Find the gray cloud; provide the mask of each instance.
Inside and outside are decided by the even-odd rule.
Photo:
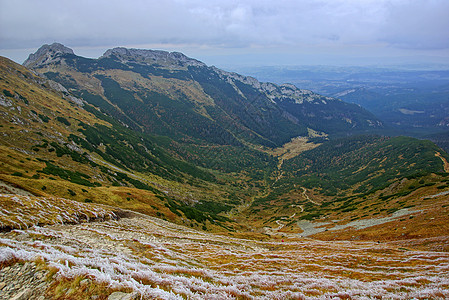
[[[427,1],[405,1],[395,4],[388,5],[388,14],[384,26],[382,26],[382,39],[395,46],[408,48],[425,49],[449,49],[449,1],[445,0],[429,0]]]
[[[386,42],[393,46],[407,43],[409,47],[422,48],[422,40],[425,39],[430,48],[447,47],[441,40],[448,35],[449,15],[449,2],[445,0],[432,0],[426,1],[406,0],[367,0],[361,1],[341,0],[325,1],[313,0],[291,1],[286,0],[270,1],[257,0],[237,1],[200,1],[177,1],[188,9],[189,13],[198,17],[209,28],[221,33],[221,41],[244,41],[248,44],[270,45],[275,44],[295,45],[336,43],[344,45],[349,44],[372,44],[380,42]]]
[[[71,47],[108,47],[122,45],[166,45],[172,47],[221,51],[228,49],[245,49],[249,52],[255,49],[283,49],[290,53],[304,49],[331,49],[352,52],[371,47],[386,52],[405,48],[418,50],[437,49],[444,53],[449,47],[449,0],[304,0],[300,1],[288,0],[163,0],[98,0],[94,1],[84,0],[73,1],[69,0],[0,0],[0,50],[37,48],[42,44],[57,41],[64,43]]]
[[[1,29],[2,27],[1,38],[2,44],[14,46],[25,42],[49,39],[58,40],[72,40],[83,45],[98,45],[108,42],[130,42],[139,43],[148,41],[185,40],[197,37],[195,33],[200,29],[199,24],[190,18],[188,12],[181,6],[171,1],[164,1],[162,6],[160,1],[128,1],[106,0],[94,1],[82,0],[78,1],[56,0],[29,1],[25,0],[2,1]]]

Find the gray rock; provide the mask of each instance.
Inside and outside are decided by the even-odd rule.
[[[30,299],[30,298],[32,294],[32,290],[29,288],[25,288],[27,289],[24,289],[11,298],[9,299],[12,300],[26,300]]]
[[[121,61],[125,63],[131,61],[145,64],[150,65],[154,64],[169,65],[181,67],[190,66],[206,66],[205,64],[195,59],[190,58],[181,53],[177,52],[171,52],[156,50],[135,49],[131,49],[120,47],[115,47],[117,48],[110,49],[105,52],[101,58],[107,58],[112,57],[117,58]]]
[[[133,300],[137,299],[138,295],[137,293],[130,293],[118,292],[114,292],[106,299],[111,300]]]
[[[64,45],[58,43],[54,43],[50,45],[46,44],[41,47],[34,53],[29,55],[28,59],[22,64],[26,67],[32,67],[38,65],[45,65],[50,63],[54,61],[55,57],[64,54],[74,54],[73,50],[64,46]]]
[[[5,97],[6,96],[0,95],[0,105],[6,107],[11,107],[13,104],[13,102]]]

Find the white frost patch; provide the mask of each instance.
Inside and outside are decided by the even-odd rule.
[[[402,251],[373,243],[327,242],[308,240],[293,242],[264,242],[232,238],[200,232],[154,218],[142,216],[130,219],[73,225],[37,227],[0,235],[0,263],[16,258],[27,261],[42,259],[49,265],[58,269],[57,276],[72,278],[79,276],[89,277],[99,282],[104,282],[114,289],[132,289],[147,299],[337,299],[345,298],[362,299],[407,299],[420,298],[443,299],[449,297],[449,254],[440,252]],[[395,217],[412,212],[406,210],[395,213]]]

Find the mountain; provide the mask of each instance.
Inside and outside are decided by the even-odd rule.
[[[225,203],[212,205],[209,199],[218,199],[220,203],[228,191],[223,189],[223,180],[209,171],[182,160],[169,148],[178,146],[163,138],[148,136],[128,128],[112,118],[101,114],[86,102],[70,94],[68,90],[59,84],[35,74],[31,71],[12,62],[5,58],[1,58],[1,87],[3,92],[0,96],[1,122],[2,135],[1,140],[1,181],[23,188],[33,195],[66,197],[83,202],[101,203],[126,208],[175,221],[187,216],[187,219],[219,222],[220,217],[216,216],[217,210],[229,208]],[[187,204],[208,207],[213,205],[215,213],[203,213]]]
[[[77,56],[70,49],[58,44],[43,46],[25,62],[30,70],[2,58],[2,175],[1,180],[41,196],[50,195],[88,202],[101,203],[141,212],[205,230],[247,230],[264,231],[264,227],[294,215],[285,228],[294,232],[302,231],[294,222],[328,217],[343,218],[371,218],[377,215],[386,217],[394,211],[416,206],[416,195],[436,195],[446,189],[447,154],[432,143],[409,138],[396,138],[358,134],[377,132],[383,125],[360,107],[286,84],[261,83],[253,78],[209,67],[180,53],[120,48],[110,49],[99,59],[89,59]],[[379,203],[382,199],[393,200],[389,211],[375,208],[367,211],[365,203]]]
[[[216,69],[178,53],[118,48],[108,51],[99,59],[80,58],[61,45],[50,45],[27,59],[30,69],[0,57],[0,278],[0,298],[15,299],[50,297],[56,299],[214,299],[419,298],[444,299],[449,296],[445,279],[449,274],[442,266],[448,261],[449,155],[430,141],[411,138],[374,135],[382,125],[359,107],[288,85],[261,83],[252,78]]]
[[[182,54],[159,51],[117,48],[107,50],[103,56],[98,59],[88,59],[77,56],[58,44],[44,46],[26,60],[24,64],[69,88],[73,93],[132,127],[151,134],[170,136],[178,141],[186,139],[218,144],[237,145],[241,143],[248,143],[272,147],[282,145],[294,137],[308,134],[308,129],[329,134],[349,134],[382,127],[382,123],[366,111],[355,105],[351,105],[336,99],[321,96],[312,92],[299,89],[292,85],[278,85],[259,82],[253,78],[223,71],[187,57]]]
[[[52,45],[44,45],[37,50],[35,54],[30,54],[26,61],[24,63],[25,66],[29,68],[33,67],[35,65],[40,65],[49,64],[56,56],[64,54],[74,55],[73,50],[61,44],[57,43],[53,43]]]

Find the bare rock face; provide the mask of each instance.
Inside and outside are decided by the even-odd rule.
[[[116,58],[125,63],[130,62],[135,62],[149,65],[156,64],[164,66],[182,67],[191,66],[206,66],[205,64],[195,59],[190,58],[179,52],[171,52],[156,50],[132,49],[125,48],[121,47],[117,47],[112,49],[107,50],[100,59],[112,57]]]
[[[29,57],[24,61],[23,65],[28,68],[33,67],[39,65],[45,65],[53,62],[55,58],[62,54],[70,54],[74,55],[73,50],[59,43],[54,43],[50,45],[46,44],[42,46],[34,53],[29,55]]]
[[[232,72],[224,71],[215,67],[211,67],[220,77],[228,82],[236,89],[238,89],[234,83],[237,81],[252,86],[263,94],[264,94],[274,103],[286,101],[287,102],[293,102],[297,104],[301,104],[305,101],[310,103],[319,104],[327,104],[327,102],[341,102],[341,100],[320,95],[308,90],[298,88],[292,84],[285,84],[279,85],[267,82],[260,82],[255,78],[249,76],[245,76]]]

